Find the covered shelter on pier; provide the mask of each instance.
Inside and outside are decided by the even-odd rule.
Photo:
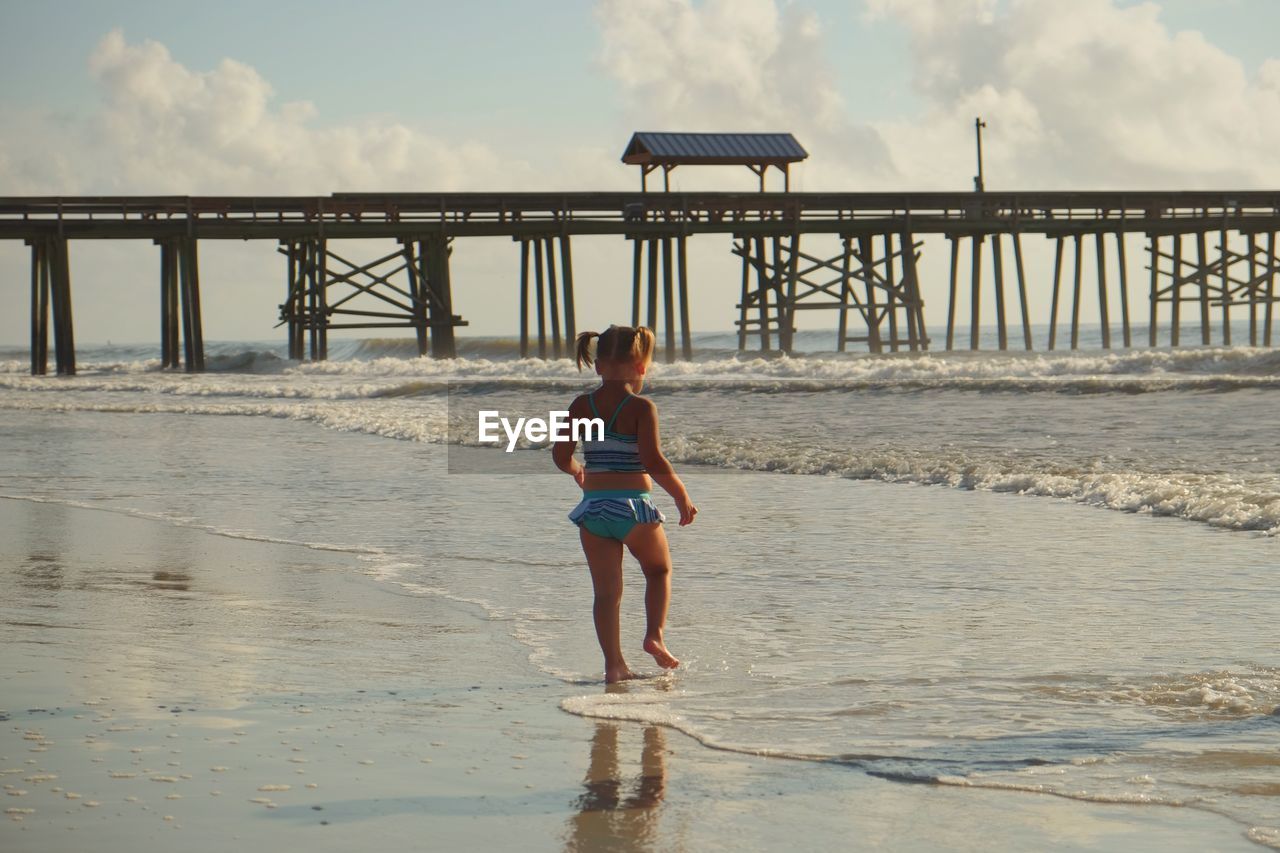
[[[621,159],[626,164],[641,166],[642,191],[647,191],[647,175],[660,167],[663,171],[664,191],[670,191],[669,174],[679,165],[746,165],[759,177],[761,193],[765,190],[765,172],[771,166],[780,170],[784,177],[784,190],[789,191],[789,165],[808,158],[808,153],[791,133],[701,133],[635,132],[631,138]]]

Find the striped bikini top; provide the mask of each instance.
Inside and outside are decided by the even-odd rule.
[[[628,394],[618,405],[613,414],[605,425],[603,440],[583,440],[583,446],[585,469],[588,473],[609,472],[644,473],[645,469],[640,460],[637,435],[627,435],[612,431],[613,427],[622,409],[634,395]],[[601,417],[596,405],[593,392],[587,398],[593,415],[597,418]]]

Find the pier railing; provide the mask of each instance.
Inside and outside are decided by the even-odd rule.
[[[699,231],[731,231],[735,225],[784,220],[810,225],[909,218],[918,233],[948,233],[952,228],[1019,225],[1024,231],[1050,233],[1063,226],[1137,230],[1164,225],[1174,227],[1207,221],[1260,224],[1280,217],[1280,191],[1190,192],[877,193],[732,193],[718,192],[642,193],[340,193],[318,197],[142,196],[0,197],[0,237],[25,238],[59,225],[80,237],[144,236],[155,228],[192,224],[216,239],[238,226],[252,226],[251,236],[269,238],[276,227],[334,225],[370,228],[379,224],[443,226],[460,235],[474,232],[466,226],[503,226],[503,233],[516,233],[522,225],[566,224],[575,233],[623,233],[635,225],[681,222]]]

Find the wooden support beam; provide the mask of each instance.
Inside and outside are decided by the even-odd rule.
[[[691,333],[688,293],[687,248],[687,235],[681,234],[678,238],[678,277],[682,358],[688,360],[692,359]]]
[[[646,326],[657,335],[658,307],[659,241],[655,238],[648,238],[648,259],[647,282],[648,286],[647,301],[647,319]]]
[[[749,257],[750,251],[750,238],[745,237],[741,239],[740,253],[742,260],[741,296],[739,304],[738,339],[738,351],[745,351],[746,345],[748,321],[749,287],[751,266]]]
[[[1201,341],[1202,345],[1207,346],[1211,343],[1210,316],[1210,300],[1208,274],[1206,268],[1207,253],[1205,232],[1200,230],[1197,234],[1197,271],[1196,275],[1200,290],[1199,297],[1200,303]]]
[[[170,295],[168,278],[170,249],[168,241],[162,240],[154,241],[160,248],[160,324],[161,354],[162,368],[170,368],[169,331],[168,327],[170,318],[168,301]]]
[[[31,240],[26,243],[31,246],[30,283],[30,302],[29,306],[30,316],[30,375],[41,375],[38,362],[38,347],[40,332],[40,328],[43,318],[40,301],[38,250]]]
[[[1248,274],[1249,280],[1249,335],[1251,347],[1258,347],[1258,319],[1259,293],[1260,283],[1258,279],[1257,248],[1256,234],[1250,232],[1247,236]]]
[[[190,238],[183,237],[177,242],[182,322],[182,332],[184,356],[184,368],[188,373],[197,372],[197,363],[195,326],[198,321],[194,309],[198,299],[193,290],[192,269],[189,247]]]
[[[308,239],[304,244],[304,248],[306,259],[306,279],[307,283],[306,300],[306,312],[309,352],[310,360],[315,361],[319,359],[319,338],[317,324],[319,320],[318,295],[320,289],[317,250],[317,241]]]
[[[169,240],[168,276],[169,297],[168,301],[169,317],[168,326],[170,359],[169,367],[176,368],[180,367],[183,350],[182,339],[182,322],[183,310],[182,303],[181,272],[182,252],[180,239]],[[296,331],[299,337],[298,358],[301,359],[301,328]]]
[[[917,265],[917,256],[914,238],[911,232],[905,230],[899,234],[899,242],[903,252],[903,279],[907,304],[908,345],[913,352],[928,349],[928,343],[923,314],[923,299],[919,285]]]
[[[1001,351],[1007,350],[1008,346],[1004,294],[1002,244],[1000,234],[995,232],[992,236],[992,245],[995,301],[996,303],[998,346]]]
[[[633,278],[631,324],[632,328],[640,326],[640,314],[642,283],[643,241],[639,236],[633,238]]]
[[[297,359],[302,360],[307,357],[308,338],[310,334],[310,318],[309,309],[312,287],[313,269],[311,240],[299,240],[295,244],[295,250],[298,263],[298,277],[295,289],[295,317],[297,340]]]
[[[534,247],[535,295],[538,335],[538,357],[543,359],[547,358],[547,335],[544,284],[544,277],[545,267],[543,255],[543,242],[536,238],[533,242]]]
[[[1263,334],[1264,347],[1272,347],[1273,315],[1273,309],[1276,297],[1275,290],[1275,282],[1277,265],[1280,261],[1277,255],[1277,234],[1272,230],[1267,236],[1268,272],[1266,290],[1266,299],[1264,311]]]
[[[954,347],[954,338],[958,277],[959,247],[959,238],[953,235],[948,235],[947,238],[950,242],[950,261],[949,294],[947,318],[946,351],[952,351]]]
[[[767,258],[765,252],[765,241],[763,236],[756,236],[753,241],[755,259],[754,264],[757,275],[758,298],[757,303],[762,351],[769,351],[771,347],[769,308],[770,279],[766,271]]]
[[[1228,232],[1225,228],[1220,231],[1219,255],[1221,260],[1221,296],[1222,338],[1223,346],[1232,346],[1231,314],[1232,298],[1229,271],[1230,264],[1229,259]]]
[[[662,257],[663,311],[666,324],[664,354],[666,363],[675,362],[676,335],[676,325],[674,297],[672,238],[668,236],[661,239]]]
[[[404,314],[412,316],[413,310],[413,298],[410,292],[394,283],[391,277],[405,268],[404,262],[382,275],[372,271],[377,267],[393,259],[403,260],[404,254],[398,250],[378,259],[362,265],[357,265],[328,248],[325,261],[336,261],[348,267],[348,272],[340,273],[326,268],[328,289],[341,284],[351,286],[352,292],[334,301],[327,303],[330,315],[337,313],[338,309],[358,296],[367,294],[394,307]],[[402,302],[376,289],[380,286],[402,297],[406,301]],[[428,278],[419,270],[420,284]],[[356,276],[362,276],[370,280],[366,282],[356,281]]]
[[[522,358],[527,358],[529,354],[529,276],[530,249],[529,240],[521,240],[520,316],[520,350]],[[639,245],[637,241],[637,253]]]
[[[842,261],[841,294],[841,303],[839,311],[839,321],[837,346],[839,352],[845,352],[848,339],[847,326],[848,322],[849,300],[852,290],[851,280],[852,238],[845,235],[842,239],[843,252]]]
[[[440,235],[429,242],[434,251],[435,261],[433,268],[435,273],[432,291],[431,334],[431,349],[433,358],[456,358],[455,318],[452,307],[451,257],[452,249],[449,238]]]
[[[779,281],[779,343],[783,352],[790,353],[794,350],[794,326],[798,273],[799,251],[799,234],[791,234],[789,240],[789,249],[787,253],[786,276],[786,294],[781,294],[781,284]],[[781,275],[781,258],[780,253],[782,245],[781,237],[774,237],[774,253],[776,268]]]
[[[1149,346],[1155,348],[1158,344],[1158,315],[1159,293],[1159,262],[1160,258],[1159,235],[1152,233],[1148,235],[1150,258],[1149,329]]]
[[[1173,237],[1174,243],[1173,259],[1174,269],[1170,287],[1171,305],[1171,319],[1170,342],[1171,348],[1176,348],[1180,342],[1180,329],[1181,319],[1180,315],[1182,296],[1182,286],[1184,282],[1182,275],[1182,235],[1176,233]]]
[[[47,375],[49,308],[49,275],[47,257],[47,241],[37,239],[29,242],[31,253],[31,375]]]
[[[48,240],[48,249],[50,266],[51,302],[55,341],[55,362],[57,375],[74,375],[76,371],[76,359],[71,302],[69,248],[67,239],[59,237]]]
[[[1111,349],[1111,340],[1108,303],[1109,297],[1107,283],[1104,233],[1100,231],[1095,234],[1097,266],[1097,276],[1102,348]]]
[[[1012,237],[1015,259],[1015,266],[1021,313],[1022,325],[1025,349],[1031,351],[1033,346],[1027,296],[1024,265],[1019,231],[1014,231]]]
[[[897,316],[898,308],[901,303],[895,272],[893,241],[892,232],[883,234],[883,242],[885,262],[886,307],[889,323],[890,350],[898,353],[900,345]]]
[[[306,341],[307,335],[306,310],[310,279],[309,264],[309,241],[294,241],[292,245],[297,267],[293,295],[293,323],[296,340],[296,353],[294,357],[301,362],[306,356]]]
[[[49,316],[52,304],[52,270],[51,241],[45,240],[41,245],[40,253],[41,259],[40,286],[44,320],[42,323],[39,344],[41,359],[41,375],[47,375],[47,366],[49,343],[51,328]]]
[[[1115,234],[1117,245],[1118,270],[1122,320],[1122,336],[1124,348],[1132,347],[1128,289],[1127,262],[1124,232],[1118,231]]]
[[[972,243],[971,288],[971,312],[970,349],[976,351],[980,349],[980,306],[981,258],[984,235],[976,234],[971,237]]]
[[[883,347],[880,332],[880,315],[877,303],[876,289],[874,285],[874,242],[871,236],[859,237],[859,243],[862,267],[862,278],[866,285],[866,303],[864,313],[868,329],[868,347],[873,354],[883,352]]]
[[[51,317],[50,322],[55,373],[62,375],[61,365],[64,361],[64,336],[61,327],[61,285],[58,269],[57,246],[56,238],[44,238],[43,256],[47,271]]]
[[[576,337],[575,303],[572,268],[572,257],[570,239],[567,234],[562,234],[559,238],[560,246],[561,268],[563,291],[563,306],[565,322],[565,338],[569,355],[574,352]]]
[[[1082,246],[1083,238],[1081,234],[1075,234],[1074,259],[1075,263],[1074,274],[1074,287],[1072,309],[1071,338],[1071,349],[1076,351],[1079,347],[1080,310],[1081,299],[1083,250]]]
[[[411,318],[415,332],[418,356],[421,357],[427,355],[429,342],[427,317],[428,299],[419,261],[414,252],[414,239],[402,237],[401,242],[410,296]]]
[[[1056,244],[1051,303],[1051,309],[1048,348],[1050,351],[1055,350],[1061,277],[1064,248],[1064,237],[1058,237],[1054,240]]]
[[[548,292],[551,324],[553,357],[559,360],[562,356],[562,350],[560,312],[558,293],[558,280],[555,259],[555,245],[552,237],[546,237],[545,242],[545,255],[547,267]]]
[[[280,306],[281,321],[286,325],[287,341],[287,353],[289,359],[295,359],[295,331],[296,323],[293,309],[297,270],[297,260],[294,242],[281,240],[279,250],[286,255],[286,288],[285,299]],[[167,273],[162,271],[162,280],[167,281]],[[166,337],[163,345],[167,348],[168,343]],[[167,269],[162,260],[162,269]]]
[[[316,242],[317,280],[317,304],[316,331],[318,339],[318,360],[327,361],[327,339],[330,323],[330,318],[328,300],[328,288],[330,277],[328,262],[328,240],[323,236]]]

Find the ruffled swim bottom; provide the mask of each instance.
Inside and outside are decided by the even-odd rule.
[[[653,505],[650,492],[639,490],[602,490],[584,492],[582,500],[569,514],[569,520],[595,535],[622,541],[637,524],[665,522],[665,516]]]

